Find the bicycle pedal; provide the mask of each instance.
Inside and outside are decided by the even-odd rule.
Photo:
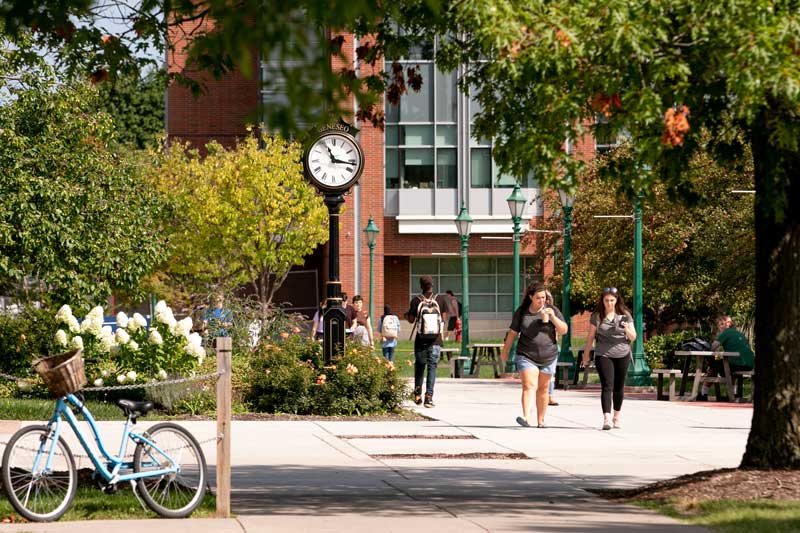
[[[119,489],[117,485],[115,484],[106,484],[108,485],[104,485],[101,489],[103,493],[108,494],[115,494]]]

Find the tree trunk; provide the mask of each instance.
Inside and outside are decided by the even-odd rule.
[[[741,468],[800,468],[800,157],[798,153],[778,149],[770,138],[775,132],[772,121],[780,119],[785,123],[790,115],[774,106],[762,112],[750,132],[755,169],[756,195],[755,215],[756,235],[756,290],[754,404],[751,428]]]

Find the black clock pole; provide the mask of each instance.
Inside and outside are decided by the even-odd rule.
[[[342,307],[341,284],[339,273],[339,218],[340,208],[344,201],[342,194],[326,194],[323,198],[329,213],[329,274],[326,289],[326,308],[323,318],[324,333],[323,338],[323,353],[326,366],[331,363],[334,358],[344,353],[345,331],[347,327],[345,313]]]

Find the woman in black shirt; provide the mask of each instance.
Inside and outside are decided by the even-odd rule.
[[[522,386],[522,406],[523,416],[517,418],[517,423],[524,427],[531,427],[529,418],[532,398],[535,394],[537,411],[537,427],[544,427],[544,421],[548,400],[549,383],[556,370],[558,355],[558,347],[555,334],[565,334],[568,328],[563,316],[556,307],[546,304],[546,289],[542,283],[535,283],[527,287],[522,304],[515,312],[502,349],[501,358],[504,365],[514,341],[518,338],[516,353],[516,367],[519,372]]]

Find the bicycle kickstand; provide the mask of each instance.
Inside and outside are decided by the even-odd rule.
[[[146,512],[148,511],[148,508],[143,500],[139,494],[136,480],[130,480],[130,485],[131,483],[132,490],[136,498],[140,504],[143,510]]]

